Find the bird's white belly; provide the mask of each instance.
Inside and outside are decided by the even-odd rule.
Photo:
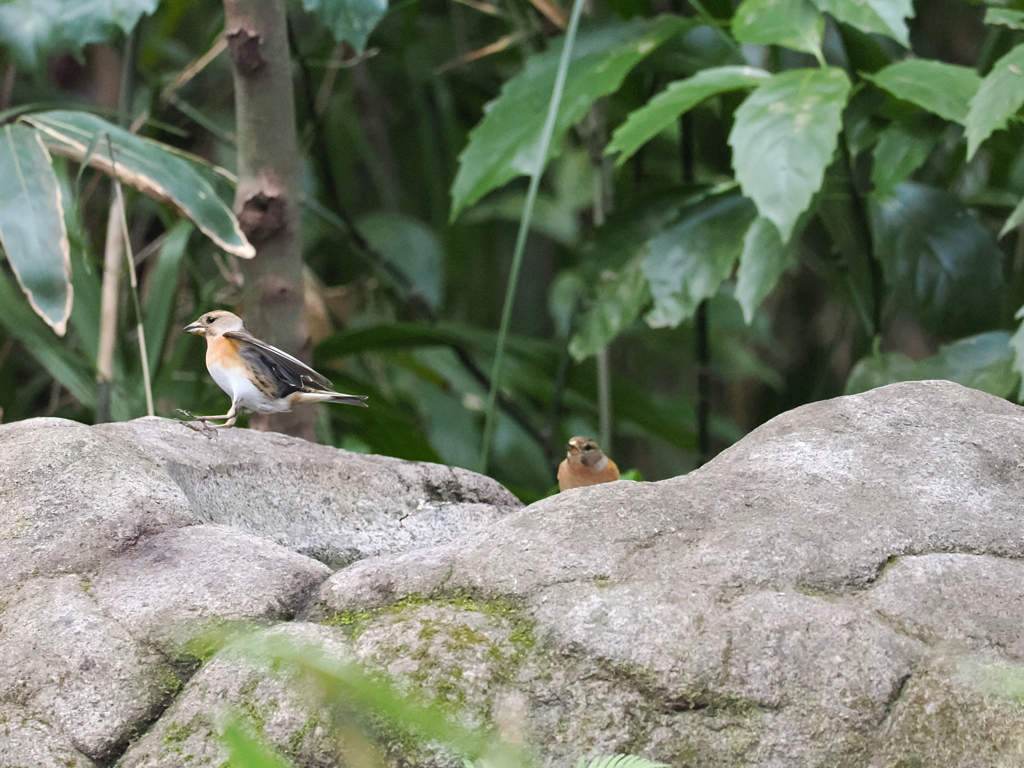
[[[289,409],[286,401],[273,400],[257,388],[253,382],[234,370],[212,365],[207,367],[211,375],[220,388],[231,396],[233,406],[247,410],[264,413],[271,413],[285,411]]]

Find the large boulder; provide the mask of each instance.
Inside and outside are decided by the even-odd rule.
[[[373,634],[377,657],[388,669],[427,607],[413,603],[398,614],[379,610],[413,594],[445,597],[461,592],[512,601],[537,640],[508,675],[526,697],[525,720],[545,765],[565,765],[584,754],[630,749],[677,766],[1008,765],[1024,756],[1024,688],[990,684],[1021,664],[1024,536],[1024,411],[1010,403],[944,381],[903,384],[799,408],[767,423],[695,473],[658,483],[621,482],[570,491],[535,504],[497,525],[488,538],[436,550],[365,560],[333,575],[317,593],[318,616],[370,614],[360,638]],[[441,634],[403,674],[427,687],[489,673],[454,650]],[[933,712],[952,710],[942,742],[916,737]],[[949,755],[971,755],[969,762],[949,762]]]
[[[370,718],[384,751],[375,753],[338,713],[345,709],[288,665],[259,663],[247,635],[211,656],[182,641],[218,622],[272,625],[255,637],[308,643],[327,659],[359,661],[413,695],[430,699],[456,722],[532,746],[541,765],[553,767],[601,754],[627,751],[681,767],[982,766],[1022,765],[1024,750],[1024,491],[1024,411],[1010,403],[944,381],[897,385],[800,408],[772,420],[695,473],[657,483],[620,482],[570,491],[518,510],[501,489],[476,475],[323,449],[286,438],[232,429],[209,439],[170,422],[151,420],[89,428],[53,422],[0,428],[0,474],[20,466],[18,482],[0,480],[0,548],[15,558],[0,589],[0,706],[11,712],[21,754],[43,754],[34,734],[57,749],[108,764],[217,766],[228,754],[216,733],[241,712],[300,768],[342,766],[356,752],[400,766],[462,765],[456,754],[408,739]],[[108,520],[101,489],[89,488],[88,465],[110,455],[123,462],[100,476],[112,488]],[[52,448],[55,476],[28,437],[36,429]],[[107,548],[89,526],[113,533]],[[137,489],[140,481],[155,489],[155,503]],[[69,477],[77,489],[48,487]]]
[[[236,429],[201,434],[176,421],[152,418],[95,427],[100,431],[136,445],[165,469],[189,500],[193,512],[201,522],[225,524],[271,540],[339,569],[363,557],[439,545],[484,528],[522,505],[511,493],[490,478],[459,468],[349,452],[278,434]]]
[[[198,522],[183,491],[153,457],[132,443],[71,421],[59,419],[37,419],[0,426],[0,584],[12,584],[26,577],[92,571],[147,536]]]
[[[325,562],[336,564],[366,556],[452,541],[464,532],[482,532],[491,522],[521,506],[505,489],[490,479],[460,470],[355,454],[276,435],[233,429],[210,438],[173,421],[153,419],[91,427],[59,419],[39,419],[0,426],[0,712],[9,742],[0,745],[0,765],[26,765],[47,761],[112,763],[174,701],[218,637],[247,626],[292,620],[332,571]]]

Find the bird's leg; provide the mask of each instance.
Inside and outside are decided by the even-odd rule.
[[[199,421],[204,422],[204,427],[208,429],[220,429],[233,427],[237,420],[238,412],[237,404],[233,402],[231,407],[227,414],[220,416],[204,416],[196,417]],[[214,425],[206,424],[206,422],[215,420],[225,420],[223,424]]]
[[[231,409],[225,415],[197,416],[182,409],[177,410],[192,419],[199,422],[201,426],[197,426],[187,423],[186,426],[211,436],[214,430],[231,427],[234,426],[237,420],[237,405],[233,403]],[[214,425],[207,422],[225,420],[223,424]]]

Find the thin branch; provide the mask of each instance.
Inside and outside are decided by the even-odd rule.
[[[464,64],[507,49],[527,37],[527,33],[521,30],[505,35],[492,43],[479,49],[466,53],[439,66],[433,70],[434,75],[441,74]]]
[[[189,64],[163,91],[160,98],[164,101],[170,101],[174,95],[174,93],[189,82],[222,53],[227,49],[227,38],[222,34],[217,39],[213,46],[204,54]]]
[[[126,220],[126,210],[121,183],[115,180],[115,193],[117,206],[120,210],[121,235],[123,242],[123,250],[127,261],[130,287],[136,321],[137,337],[141,361],[144,389],[147,407],[147,415],[151,416],[155,415],[147,351],[141,306],[139,301],[137,279],[134,262]]]

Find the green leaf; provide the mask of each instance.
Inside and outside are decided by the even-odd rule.
[[[651,327],[675,327],[692,315],[702,300],[714,295],[722,281],[729,275],[742,250],[744,234],[755,213],[749,201],[737,195],[729,195],[697,204],[684,213],[682,220],[651,240],[641,266],[650,283],[655,307],[644,317]]]
[[[610,756],[593,758],[589,762],[584,758],[580,759],[575,768],[668,768],[667,764],[656,763],[640,757],[632,755],[617,754]]]
[[[1019,30],[1024,29],[1024,11],[1001,8],[988,7],[984,19],[984,23],[990,25],[1002,25]]]
[[[174,315],[174,304],[180,267],[193,229],[191,222],[180,219],[167,233],[167,237],[160,249],[155,266],[149,269],[143,315],[148,359],[151,375],[156,374],[168,329]]]
[[[1014,352],[1012,368],[1015,373],[1022,376],[1020,389],[1016,396],[1017,402],[1024,402],[1024,323],[1022,323],[1010,339],[1009,343]],[[1021,320],[1021,312],[1018,311],[1015,317]]]
[[[625,329],[631,326],[651,299],[651,295],[647,279],[639,262],[635,260],[617,273],[606,270],[602,274],[592,303],[581,315],[577,323],[578,330],[569,343],[569,352],[578,361],[597,353]]]
[[[70,279],[70,255],[68,235],[65,225],[61,190],[48,153],[36,131],[21,124],[7,124],[0,133],[0,188],[0,241],[20,285],[34,311],[60,336],[64,335],[71,310],[73,292]]]
[[[878,141],[874,150],[871,180],[874,186],[873,194],[884,197],[890,196],[898,184],[902,183],[925,162],[941,135],[940,131],[916,121],[908,121],[898,120],[879,133]]]
[[[157,199],[173,204],[194,222],[217,246],[237,256],[250,259],[256,251],[245,238],[231,209],[218,195],[208,180],[194,170],[191,163],[160,143],[141,138],[90,113],[58,110],[27,115],[21,119],[42,131],[51,151],[82,162],[88,154],[88,164],[107,173],[113,173],[124,182]],[[114,163],[110,160],[106,137],[110,140],[115,152]],[[97,136],[101,137],[94,152],[87,154]]]
[[[769,73],[757,68],[746,66],[724,66],[699,72],[690,78],[673,82],[644,106],[632,112],[627,119],[615,132],[607,148],[606,153],[620,152],[617,162],[620,166],[645,143],[671,124],[682,114],[686,112],[708,97],[735,89],[755,87],[770,77]]]
[[[361,218],[358,223],[359,229],[374,247],[407,276],[427,305],[437,311],[442,301],[445,256],[442,245],[435,232],[423,222],[400,213],[377,213]]]
[[[849,25],[863,32],[878,34],[894,39],[905,47],[910,47],[906,19],[914,16],[912,0],[813,0],[820,10],[830,14],[838,21]]]
[[[1001,298],[1004,287],[1002,272],[1002,255],[989,231],[957,196],[945,191],[913,183],[902,183],[891,198],[872,199],[871,214],[876,254],[882,264],[886,283],[893,289],[895,300],[903,302],[927,326],[942,333],[963,335],[1002,322]]]
[[[745,235],[736,284],[735,297],[742,309],[745,322],[749,325],[753,320],[754,314],[761,303],[774,288],[782,274],[796,259],[797,247],[796,238],[792,238],[788,244],[783,244],[777,229],[772,222],[759,216],[750,226]]]
[[[0,270],[0,306],[3,310],[0,314],[0,322],[11,337],[17,339],[25,349],[54,379],[68,390],[79,402],[90,408],[95,406],[95,378],[89,364],[78,355],[65,347],[63,342],[57,338],[38,316],[30,310],[2,270]]]
[[[982,81],[978,90],[971,100],[969,111],[964,122],[968,144],[967,159],[971,159],[978,148],[993,132],[1006,126],[1008,119],[1016,113],[1024,102],[1024,42],[1000,58]]]
[[[761,215],[771,220],[779,230],[783,242],[788,242],[797,220],[821,185],[826,167],[831,163],[842,121],[842,114],[850,88],[849,79],[841,69],[830,67],[819,69],[797,69],[777,74],[756,89],[736,111],[735,122],[729,136],[729,143],[733,150],[733,165],[744,193],[754,201]]]
[[[79,54],[86,44],[112,41],[121,32],[128,33],[134,28],[142,14],[151,14],[156,10],[157,0],[14,0],[0,3],[0,45],[8,49],[21,67],[38,73],[43,70],[48,56],[68,50]]]
[[[1024,223],[1024,199],[1022,199],[1013,210],[1000,231],[998,237],[1001,238],[1010,231],[1015,228]]]
[[[538,157],[538,146],[545,117],[552,92],[563,40],[555,41],[548,50],[529,59],[521,73],[505,83],[498,98],[487,105],[483,119],[470,133],[469,142],[459,158],[460,166],[452,187],[452,221],[464,209],[492,190],[521,175],[529,175],[538,165],[559,154],[563,137],[569,127],[580,121],[596,99],[616,90],[631,69],[665,40],[689,26],[690,22],[676,16],[661,16],[650,20],[639,19],[595,26],[581,32],[575,44],[547,158]]]
[[[978,91],[982,81],[973,68],[954,65],[927,59],[907,59],[887,66],[872,75],[866,74],[862,75],[896,97],[910,102],[947,120],[964,123],[968,116],[968,105]]]
[[[1000,397],[1011,397],[1016,393],[1021,376],[1015,369],[1015,357],[1010,333],[1002,331],[981,334],[941,346],[936,354],[917,362],[900,353],[875,353],[859,360],[851,371],[844,394],[854,394],[896,382],[932,380],[939,379],[952,381]]]
[[[291,768],[292,764],[283,758],[262,739],[257,736],[251,723],[243,721],[238,714],[222,727],[220,737],[228,752],[228,760],[224,764],[225,768]]]
[[[369,36],[386,13],[388,5],[387,0],[303,0],[304,8],[318,18],[322,24],[329,28],[336,41],[347,41],[361,54],[364,50]]]
[[[548,304],[549,314],[553,322],[557,336],[564,338],[568,338],[571,332],[574,319],[578,306],[587,292],[587,284],[577,272],[570,270],[565,270],[556,276],[549,289]]]
[[[731,25],[733,35],[739,43],[761,45],[779,45],[811,54],[820,59],[822,34],[824,26],[823,16],[809,0],[744,0],[735,11]]]
[[[575,247],[579,239],[581,218],[580,211],[593,205],[594,193],[594,171],[589,152],[585,148],[580,147],[567,151],[551,163],[546,175],[552,192],[538,191],[530,225],[533,232],[542,233],[569,247]],[[479,203],[464,214],[463,223],[468,224],[495,219],[510,221],[518,224],[522,217],[526,198],[525,192],[510,190],[489,196],[487,200]]]

